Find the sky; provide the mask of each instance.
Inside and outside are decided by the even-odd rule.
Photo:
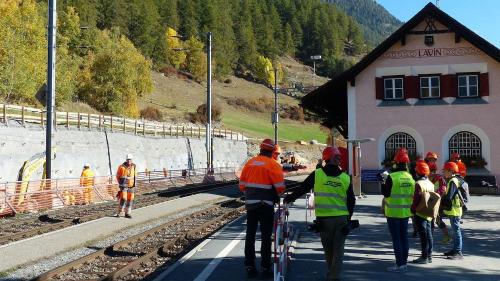
[[[500,48],[500,0],[439,0],[439,8],[498,48]],[[375,0],[380,4],[398,19],[404,22],[409,20],[429,2],[436,3],[436,0]]]

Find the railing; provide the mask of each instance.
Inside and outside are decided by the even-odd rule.
[[[199,126],[188,126],[174,125],[162,122],[151,121],[113,116],[85,113],[81,113],[56,111],[54,117],[54,126],[56,130],[59,127],[83,129],[95,129],[102,130],[106,129],[115,132],[132,133],[136,135],[144,135],[165,137],[170,136],[196,137],[200,138],[206,136],[206,128]],[[46,123],[46,111],[39,109],[28,107],[4,104],[0,104],[0,122],[9,125],[9,120],[13,120],[18,122],[23,126],[30,124],[41,125],[39,126],[44,127]],[[234,131],[223,129],[217,129],[213,128],[212,133],[213,137],[235,140],[246,140],[243,134]]]
[[[119,188],[115,177],[104,176],[100,177],[94,177],[94,183],[91,188],[85,187],[80,184],[80,178],[48,180],[28,181],[10,182],[0,183],[0,217],[14,215],[18,213],[29,212],[37,212],[65,207],[65,206],[85,204],[90,202],[95,203],[114,200]],[[237,179],[235,172],[236,168],[232,167],[226,168],[216,168],[211,172],[207,174],[207,169],[150,171],[138,173],[136,194],[143,194],[157,191],[163,189],[192,184],[202,183],[223,182]]]

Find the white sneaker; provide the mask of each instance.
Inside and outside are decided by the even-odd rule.
[[[402,273],[407,272],[407,265],[403,265],[401,266],[393,265],[395,266],[388,267],[387,270],[389,272],[397,272]]]

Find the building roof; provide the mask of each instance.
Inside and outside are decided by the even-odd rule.
[[[398,42],[405,39],[403,38],[420,23],[430,16],[449,28],[449,31],[454,32],[457,38],[463,38],[498,62],[500,62],[500,50],[496,47],[463,25],[431,3],[428,3],[424,8],[385,40],[356,64],[331,80],[305,96],[302,99],[301,105],[305,108],[314,112],[319,115],[325,120],[324,124],[330,127],[337,127],[342,134],[347,138],[347,81],[353,83],[356,76],[383,54],[391,47]],[[429,35],[435,33],[434,31],[429,31]]]

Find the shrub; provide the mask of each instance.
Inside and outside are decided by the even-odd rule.
[[[140,111],[140,116],[145,119],[150,120],[158,121],[162,121],[163,117],[161,111],[157,108],[150,106],[148,106]]]
[[[206,124],[207,120],[207,109],[206,104],[199,105],[195,113],[189,113],[189,121],[193,123],[197,123]],[[221,115],[222,111],[220,107],[216,105],[212,105],[212,122],[220,122],[221,120]]]

